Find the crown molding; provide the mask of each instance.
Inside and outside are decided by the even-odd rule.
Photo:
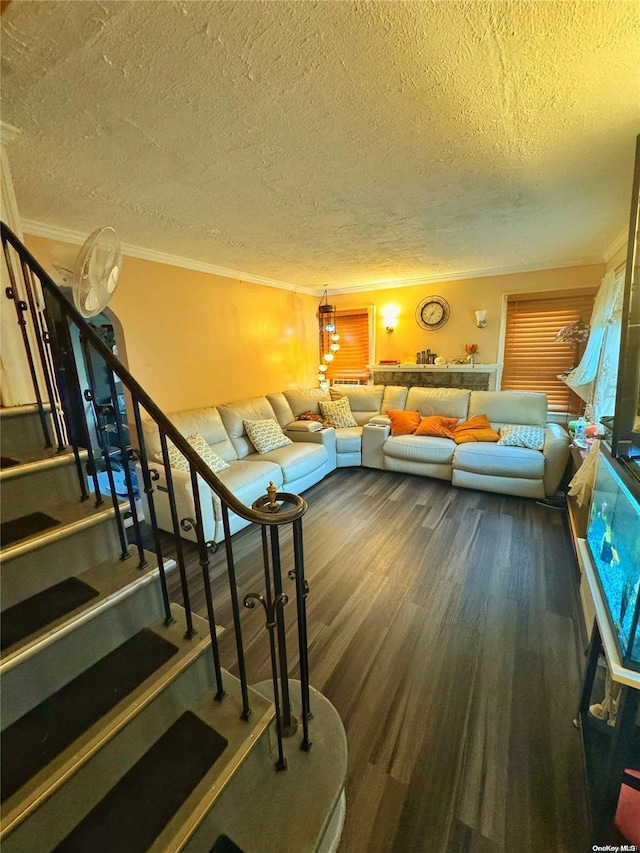
[[[486,277],[510,275],[514,274],[572,267],[585,265],[602,264],[602,260],[575,262],[576,261],[557,262],[552,265],[527,265],[467,271],[463,272],[418,276],[394,280],[388,280],[367,284],[328,288],[329,294],[336,294],[355,293],[359,291],[372,291],[441,283],[451,281],[460,281]]]
[[[626,245],[628,241],[628,227],[622,230],[607,248],[603,251],[603,258],[606,264],[608,263],[616,253]]]
[[[303,286],[256,275],[242,271],[231,269],[141,247],[126,243],[121,243],[121,248],[123,255],[213,275],[230,278],[242,281],[315,296],[321,296],[323,289]],[[24,220],[23,225],[23,231],[28,234],[46,238],[54,241],[82,245],[87,238],[88,234],[31,220]]]
[[[390,289],[499,276],[599,263],[603,261],[583,261],[577,264],[573,261],[548,265],[527,265],[418,276],[345,286],[305,286],[268,278],[241,271],[202,262],[125,243],[121,243],[122,253],[127,256],[214,275],[319,297],[326,291],[333,295]],[[47,238],[59,242],[82,245],[89,234],[26,219],[22,224],[25,233]],[[622,232],[604,253],[604,262],[622,247],[626,238],[626,232]]]

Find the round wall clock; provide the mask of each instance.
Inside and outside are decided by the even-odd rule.
[[[420,302],[416,310],[416,320],[419,326],[428,331],[439,329],[449,320],[450,308],[448,302],[442,297],[435,295],[427,297]]]

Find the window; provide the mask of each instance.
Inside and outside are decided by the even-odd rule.
[[[577,412],[582,410],[582,402],[558,376],[568,371],[578,363],[580,354],[575,345],[555,341],[556,334],[563,327],[580,320],[589,321],[597,288],[584,288],[577,290],[513,294],[507,296],[507,310],[504,351],[504,363],[501,385],[502,390],[538,391],[547,393],[549,412]]]
[[[337,332],[340,336],[340,349],[335,358],[331,363],[326,374],[330,380],[341,379],[360,381],[369,379],[369,372],[365,366],[371,361],[370,349],[372,341],[371,324],[371,309],[365,308],[344,309],[336,311],[336,326]]]

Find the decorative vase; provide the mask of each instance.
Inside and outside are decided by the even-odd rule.
[[[467,356],[467,363],[472,366],[475,366],[475,355],[471,354]]]

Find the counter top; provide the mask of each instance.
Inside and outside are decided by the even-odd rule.
[[[398,371],[420,371],[422,370],[430,372],[435,371],[468,371],[472,370],[495,371],[501,366],[498,364],[482,363],[476,362],[474,365],[449,363],[443,365],[427,364],[406,363],[390,364],[366,364],[367,369],[379,371],[389,370]]]

